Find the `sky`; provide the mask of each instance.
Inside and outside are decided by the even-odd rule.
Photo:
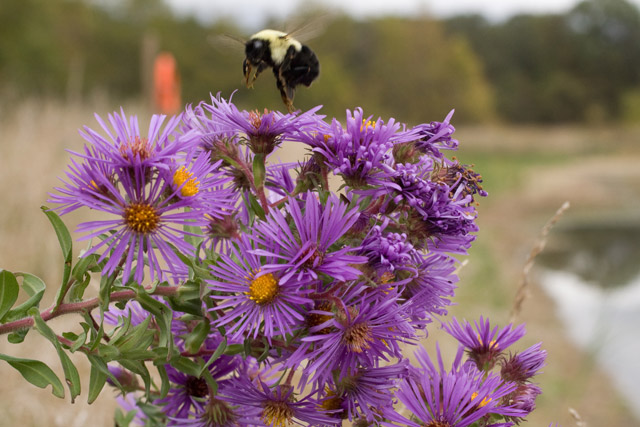
[[[316,4],[333,9],[342,10],[357,18],[363,18],[387,14],[406,16],[414,16],[418,14],[427,14],[442,17],[465,13],[480,13],[492,20],[501,20],[518,13],[563,13],[577,4],[580,0],[311,0],[259,0],[166,0],[174,10],[182,14],[194,14],[203,22],[215,20],[220,17],[231,17],[245,29],[258,29],[269,17],[284,21],[293,12],[301,10],[303,5]],[[633,3],[640,7],[640,0],[629,0]]]

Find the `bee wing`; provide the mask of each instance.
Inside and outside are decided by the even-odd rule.
[[[244,46],[246,41],[239,37],[234,36],[229,34],[220,34],[216,35],[212,35],[207,38],[207,41],[216,49],[225,53],[232,52],[240,53],[244,53]]]
[[[286,32],[288,37],[294,38],[301,42],[305,42],[321,35],[327,28],[331,20],[332,15],[329,13],[323,13],[310,19],[302,20],[298,20],[288,23],[284,32]]]

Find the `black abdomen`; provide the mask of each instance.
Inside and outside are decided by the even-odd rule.
[[[302,84],[309,87],[313,81],[318,77],[320,68],[319,62],[314,52],[305,45],[303,45],[301,51],[294,54],[288,67],[280,71],[288,86],[293,87]]]

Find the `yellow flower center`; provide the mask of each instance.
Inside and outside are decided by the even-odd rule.
[[[193,196],[197,194],[199,190],[200,183],[194,178],[192,173],[186,170],[185,166],[181,166],[173,175],[173,181],[176,187],[181,188],[181,192],[182,196],[187,197]]]
[[[326,396],[322,403],[319,407],[326,411],[333,410],[338,410],[342,408],[342,404],[344,400],[342,397],[337,395],[336,391],[330,389],[326,389]]]
[[[126,207],[124,210],[123,218],[128,228],[137,233],[149,233],[153,232],[158,228],[160,221],[160,216],[154,207],[142,202],[135,202]]]
[[[280,402],[270,401],[265,407],[262,413],[261,417],[265,425],[275,427],[284,427],[288,426],[293,417],[293,411],[286,402]]]
[[[364,130],[368,130],[370,127],[373,131],[375,128],[376,123],[370,120],[368,121],[364,119],[363,119],[361,127],[361,131]]]
[[[488,404],[492,399],[488,397],[485,397],[480,403],[478,406],[480,408]],[[473,392],[471,396],[471,400],[473,401],[477,396],[478,394],[477,392]]]
[[[278,294],[279,286],[277,279],[270,273],[254,278],[250,284],[250,290],[245,294],[249,295],[249,299],[260,305],[270,304],[275,299]]]
[[[488,349],[491,350],[498,350],[498,345],[496,341],[495,340],[491,340],[488,344]],[[479,343],[482,345],[485,345],[482,338],[479,333],[477,335]]]

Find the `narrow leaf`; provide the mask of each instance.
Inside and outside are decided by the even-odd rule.
[[[227,339],[225,338],[218,346],[207,362],[204,365],[201,369],[200,375],[202,375],[204,371],[208,369],[208,366],[212,364],[215,361],[223,354],[227,347]]]
[[[253,161],[253,166],[252,168],[254,184],[259,191],[264,187],[265,177],[266,179],[265,154],[255,154]]]
[[[64,398],[64,388],[62,383],[51,369],[44,363],[36,360],[15,358],[4,354],[0,354],[0,360],[3,360],[10,364],[13,368],[17,369],[25,379],[32,384],[40,388],[45,388],[49,385],[51,385],[53,395],[60,398]]]
[[[29,296],[29,298],[21,304],[15,307],[8,312],[3,320],[6,322],[12,321],[26,317],[29,309],[33,307],[38,307],[41,300],[44,294],[46,286],[44,282],[37,276],[27,273],[15,273],[16,278],[22,277],[22,288]]]
[[[173,313],[170,307],[147,294],[143,288],[138,288],[136,300],[139,302],[142,308],[153,314],[159,330],[158,342],[157,347],[166,347],[168,350],[168,358],[172,357],[173,348],[174,342],[171,330],[171,325],[173,318]]]
[[[2,320],[9,311],[18,298],[20,288],[15,276],[10,272],[3,269],[0,273],[0,320]]]
[[[42,206],[41,208],[53,226],[59,241],[63,254],[64,260],[71,260],[72,245],[72,241],[71,236],[65,224],[56,213],[45,206]]]
[[[71,236],[65,224],[56,213],[45,206],[42,206],[41,208],[53,226],[57,236],[62,252],[64,260],[64,265],[62,282],[57,294],[56,299],[55,307],[59,306],[65,296],[70,284],[69,279],[71,275],[72,257],[72,241]]]
[[[90,376],[88,398],[87,402],[90,404],[94,402],[99,395],[103,388],[106,382],[107,376],[104,372],[99,369],[94,365],[91,366]]]
[[[32,308],[29,313],[34,319],[34,328],[40,332],[42,336],[49,340],[55,347],[61,362],[65,376],[66,381],[71,395],[71,402],[73,403],[76,397],[80,394],[81,388],[79,373],[67,354],[62,347],[55,333],[44,321],[36,308]]]

